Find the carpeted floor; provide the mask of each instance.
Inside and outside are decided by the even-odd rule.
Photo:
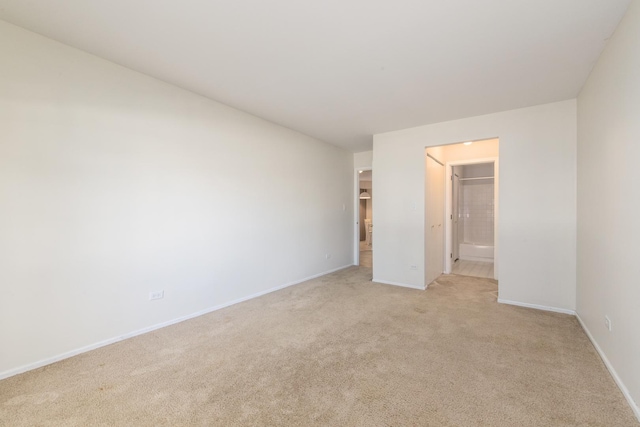
[[[371,283],[371,269],[354,267],[154,332],[86,353],[0,382],[0,424],[4,426],[230,426],[271,425],[389,426],[638,426],[635,417],[574,317],[496,303],[497,286],[494,280],[450,275],[439,278],[426,292]]]

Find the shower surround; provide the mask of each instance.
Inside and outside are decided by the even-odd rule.
[[[494,218],[495,214],[494,195],[494,176],[493,163],[484,164],[466,165],[461,168],[459,199],[459,219],[458,223],[459,249],[459,259],[492,262],[494,257]]]

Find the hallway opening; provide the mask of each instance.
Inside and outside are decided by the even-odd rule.
[[[364,267],[373,268],[373,197],[372,174],[372,170],[359,169],[358,172],[358,218],[357,222],[358,234],[358,265]]]

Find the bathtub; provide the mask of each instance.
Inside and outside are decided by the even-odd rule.
[[[494,258],[494,246],[482,245],[475,244],[471,243],[461,243],[459,250],[459,258],[463,260],[493,262]]]

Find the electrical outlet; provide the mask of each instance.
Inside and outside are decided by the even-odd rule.
[[[162,299],[164,296],[164,291],[162,290],[160,291],[154,291],[150,292],[149,296],[149,300],[153,300]]]
[[[331,254],[325,254],[325,258],[328,260],[331,259]]]
[[[413,270],[417,270],[417,265],[410,265],[410,269]]]
[[[607,331],[612,331],[612,326],[610,318],[607,316],[605,316],[605,327],[609,330]]]

